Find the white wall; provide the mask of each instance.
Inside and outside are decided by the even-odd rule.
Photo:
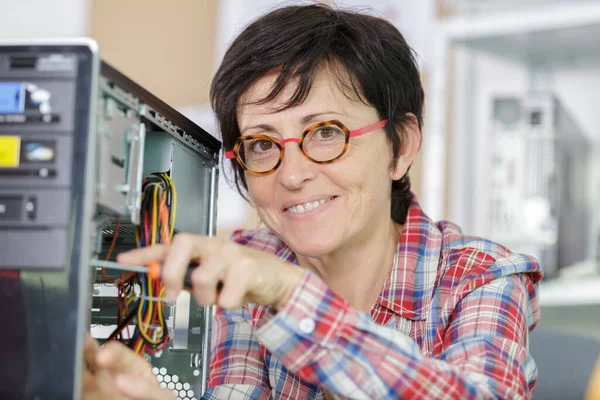
[[[435,28],[436,22],[436,5],[434,0],[337,0],[333,2],[336,6],[353,9],[358,11],[371,9],[375,15],[386,19],[399,29],[410,46],[414,49],[417,54],[422,72],[428,72],[428,68],[431,63],[433,40],[432,32]]]
[[[89,35],[89,21],[90,0],[0,0],[0,39],[29,38],[68,37]]]
[[[552,88],[565,107],[578,123],[579,123],[583,133],[596,142],[600,142],[600,113],[598,107],[600,100],[600,61],[597,65],[578,66],[573,66],[555,69],[552,73],[552,80],[551,84]]]

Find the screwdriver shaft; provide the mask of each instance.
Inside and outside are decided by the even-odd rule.
[[[98,268],[107,268],[142,273],[148,273],[149,268],[145,266],[135,265],[129,265],[121,264],[116,262],[94,259],[90,261],[90,266]],[[192,288],[192,282],[191,275],[193,271],[199,265],[197,264],[193,263],[189,265],[184,277],[184,287],[188,288]],[[220,291],[223,285],[222,281],[217,283],[217,290]]]
[[[115,269],[134,272],[145,273],[148,271],[148,268],[144,266],[134,265],[129,265],[121,264],[116,262],[108,261],[94,259],[90,261],[90,266],[94,267],[103,268]]]

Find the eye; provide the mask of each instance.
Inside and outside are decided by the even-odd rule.
[[[251,151],[259,153],[261,152],[265,152],[273,149],[274,144],[271,141],[262,139],[264,140],[257,140],[251,143]]]
[[[314,131],[312,137],[313,139],[321,141],[327,141],[335,139],[343,136],[343,132],[338,128],[334,126],[326,126],[318,128]]]

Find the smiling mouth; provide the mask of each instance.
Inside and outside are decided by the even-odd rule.
[[[292,214],[302,214],[316,209],[335,198],[335,196],[326,199],[322,199],[304,203],[293,206],[287,208],[286,211]]]

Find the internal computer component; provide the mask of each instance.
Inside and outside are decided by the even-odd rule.
[[[94,260],[113,260],[118,253],[135,247],[170,241],[178,231],[214,235],[220,142],[140,86],[100,60],[95,42],[86,40],[35,43],[0,43],[0,254],[0,295],[10,327],[0,347],[0,398],[78,398],[80,393],[83,343],[86,330],[99,340],[120,340],[151,360],[158,380],[182,399],[201,397],[207,381],[212,309],[197,307],[186,291],[173,303],[166,303],[161,295],[161,283],[142,274],[93,268]]]

